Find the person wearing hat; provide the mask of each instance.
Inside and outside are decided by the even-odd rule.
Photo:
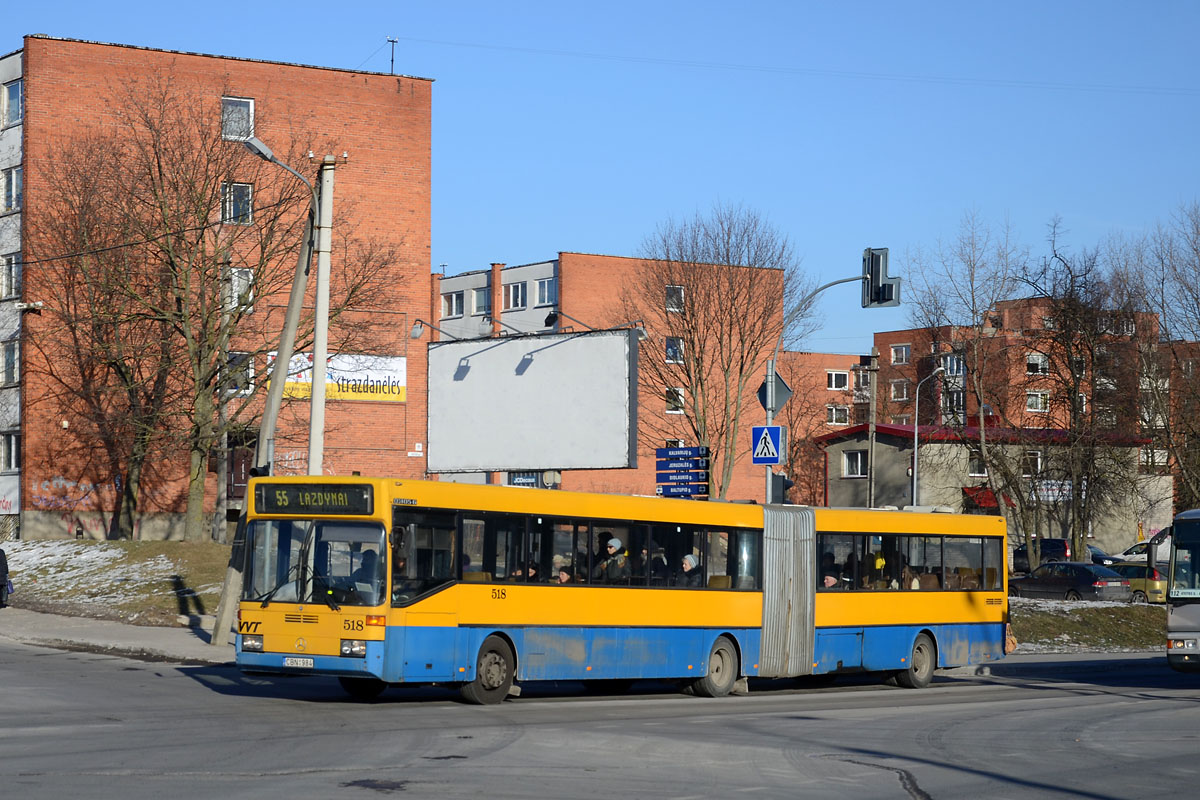
[[[623,542],[618,538],[613,537],[608,540],[606,546],[607,555],[596,565],[593,571],[593,579],[600,580],[610,584],[621,583],[628,583],[631,573],[630,565],[623,551]]]
[[[682,557],[681,568],[681,572],[677,574],[675,581],[675,585],[681,587],[701,587],[702,576],[698,558],[692,554],[688,554]]]

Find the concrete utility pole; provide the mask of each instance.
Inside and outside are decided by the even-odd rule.
[[[867,477],[868,496],[867,508],[875,508],[875,454],[876,432],[877,398],[877,381],[879,349],[872,345],[867,368],[869,399],[868,440],[868,466]]]
[[[331,250],[331,232],[333,217],[333,193],[336,162],[332,155],[325,155],[320,170],[320,196],[318,209],[317,240],[317,274],[315,308],[312,383],[308,461],[308,475],[323,475],[323,446],[324,442],[328,328]]]

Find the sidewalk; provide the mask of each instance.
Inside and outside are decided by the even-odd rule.
[[[94,652],[103,652],[149,660],[188,663],[230,664],[234,662],[233,633],[228,633],[226,642],[216,646],[210,645],[214,617],[208,616],[199,618],[199,624],[193,627],[152,627],[131,625],[118,622],[36,612],[10,606],[0,610],[0,639],[35,645]]]

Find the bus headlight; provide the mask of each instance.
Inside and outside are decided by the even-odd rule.
[[[1197,650],[1197,640],[1193,639],[1170,639],[1168,642],[1168,649],[1177,650]]]
[[[242,639],[242,650],[248,652],[263,652],[263,638],[261,634],[243,634]]]
[[[364,658],[366,654],[366,642],[363,640],[350,640],[342,639],[340,649],[341,655],[347,657],[353,657]]]

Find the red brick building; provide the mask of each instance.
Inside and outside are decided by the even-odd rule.
[[[16,162],[23,184],[23,199],[0,220],[0,250],[26,253],[21,296],[4,299],[30,303],[50,300],[56,292],[44,259],[29,259],[28,235],[45,222],[57,159],[73,142],[113,134],[119,124],[113,111],[114,97],[146,95],[166,87],[218,121],[230,107],[243,115],[250,132],[313,182],[322,155],[335,155],[333,276],[345,265],[336,232],[350,224],[361,241],[371,240],[390,254],[379,290],[347,310],[332,324],[345,330],[375,322],[372,352],[388,359],[406,390],[386,402],[329,399],[326,415],[324,471],[423,476],[422,444],[425,436],[424,352],[407,337],[412,310],[425,307],[428,297],[431,167],[430,162],[431,82],[427,79],[30,36],[21,50],[0,59],[0,78],[13,71],[23,86],[23,108],[16,125],[5,128],[5,142],[17,142]],[[19,426],[24,459],[18,468],[22,534],[33,538],[75,534],[101,538],[110,527],[118,469],[78,456],[88,448],[74,437],[76,429],[37,382],[54,354],[29,343],[47,336],[52,317],[18,312],[16,302],[0,302],[0,316],[22,326],[22,372]],[[189,462],[168,457],[154,466],[161,480],[141,498],[143,537],[177,537]],[[281,414],[275,461],[279,472],[306,472],[307,403],[294,403]],[[280,331],[287,292],[255,297],[255,328],[266,333]],[[207,508],[217,495],[215,474],[208,477]],[[266,207],[272,199],[265,191],[254,196],[254,207]],[[265,383],[265,362],[253,365],[254,380]],[[249,186],[240,175],[230,174],[232,191]],[[217,146],[242,147],[238,137]],[[311,150],[315,163],[303,158]]]

